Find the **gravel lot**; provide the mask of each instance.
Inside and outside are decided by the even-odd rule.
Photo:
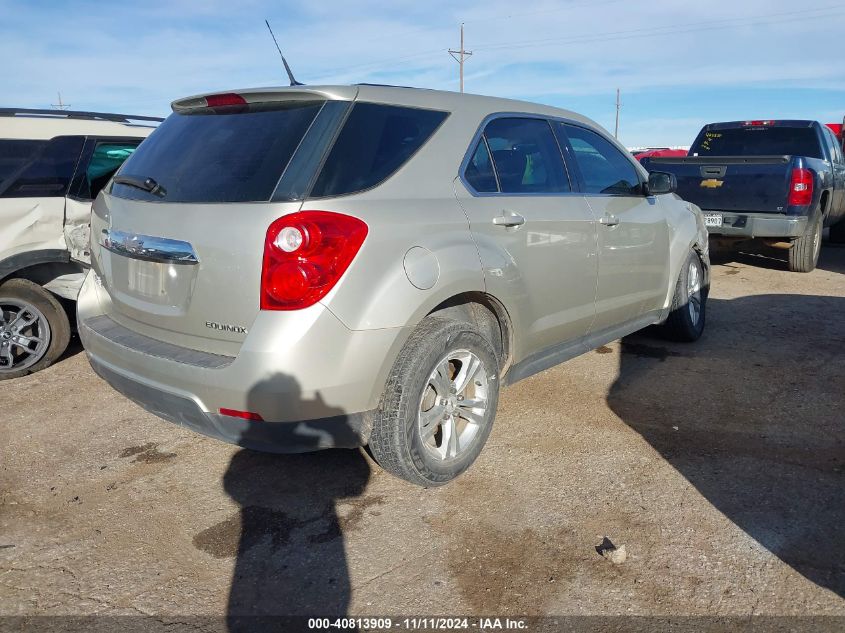
[[[845,615],[845,249],[825,244],[819,269],[808,275],[786,273],[784,262],[757,255],[726,256],[714,265],[707,333],[697,345],[669,344],[647,332],[619,341],[504,390],[492,438],[475,467],[451,485],[430,491],[413,487],[378,470],[361,451],[333,451],[297,456],[264,455],[239,449],[165,424],[119,396],[93,374],[78,344],[64,360],[41,374],[0,384],[0,614],[154,614],[158,616],[285,613],[354,614]],[[614,565],[595,549],[605,537],[627,550],[627,561]]]

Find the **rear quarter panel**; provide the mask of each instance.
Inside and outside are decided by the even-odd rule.
[[[484,115],[457,111],[450,114],[435,134],[396,174],[372,190],[332,199],[309,199],[304,204],[301,210],[316,209],[344,213],[363,219],[369,226],[368,235],[360,251],[342,280],[322,301],[347,327],[354,330],[413,326],[439,304],[457,294],[473,291],[484,291],[484,281],[479,257],[465,215],[455,199],[452,183],[473,134]],[[412,282],[406,269],[416,269],[410,274],[418,283],[435,280],[430,287],[419,287]]]

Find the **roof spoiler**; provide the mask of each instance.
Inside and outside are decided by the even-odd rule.
[[[245,105],[256,104],[270,104],[295,101],[304,102],[309,102],[331,100],[353,100],[357,93],[357,87],[319,87],[311,88],[303,86],[289,87],[236,90],[220,93],[212,93],[194,96],[176,100],[171,103],[171,107],[174,112],[189,112],[214,107],[209,105],[209,99],[216,97],[224,98],[233,103],[237,101]]]

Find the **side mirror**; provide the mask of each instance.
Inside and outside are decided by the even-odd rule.
[[[670,173],[656,171],[650,172],[647,185],[647,195],[657,195],[673,193],[677,190],[677,180],[675,175]]]

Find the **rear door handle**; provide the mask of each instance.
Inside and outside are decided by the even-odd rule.
[[[619,224],[619,220],[616,216],[612,215],[606,215],[598,221],[603,225],[611,227]]]
[[[519,226],[525,224],[525,218],[521,215],[512,211],[504,210],[501,216],[493,217],[493,224],[497,226],[510,227]]]

